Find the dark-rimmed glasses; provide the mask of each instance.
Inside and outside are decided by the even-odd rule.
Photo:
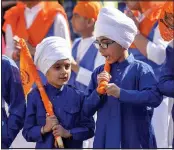
[[[94,44],[97,49],[99,49],[101,47],[103,49],[107,49],[109,45],[113,44],[115,41],[108,41],[104,43],[101,42],[101,44],[99,41],[95,41]]]

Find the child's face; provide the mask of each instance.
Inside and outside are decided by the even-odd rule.
[[[123,48],[117,43],[116,42],[105,37],[99,37],[97,38],[95,43],[99,43],[97,44],[96,45],[100,44],[99,45],[99,47],[97,47],[99,50],[102,56],[104,56],[110,65],[111,64],[117,62],[121,59],[122,59],[122,58],[124,54],[124,48]]]
[[[73,16],[71,20],[72,25],[73,29],[74,32],[80,34],[85,31],[85,30],[87,27],[88,23],[88,19],[83,17],[76,13],[73,13]]]
[[[61,86],[67,83],[70,77],[71,71],[71,64],[69,59],[66,59],[62,60],[58,60],[55,64],[51,66],[51,68],[47,71],[46,76],[49,83],[57,88],[61,88]]]

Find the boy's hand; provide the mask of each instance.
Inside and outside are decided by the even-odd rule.
[[[53,128],[53,135],[56,136],[60,136],[64,138],[68,138],[72,136],[69,132],[69,131],[65,129],[60,125],[55,125]]]
[[[131,10],[128,10],[124,13],[126,13],[126,15],[132,19],[139,30],[139,22],[137,18],[136,18]]]
[[[106,92],[108,96],[113,96],[117,98],[121,97],[120,96],[120,89],[117,85],[113,83],[109,83],[105,88]]]
[[[50,132],[51,131],[53,127],[59,123],[56,116],[55,115],[51,116],[49,116],[47,115],[46,119],[46,123],[44,127],[44,133]]]
[[[12,55],[12,59],[15,61],[19,61],[20,57],[20,52],[21,48],[19,44],[19,37],[18,36],[14,36],[13,40],[14,40],[15,49]],[[26,39],[25,41],[26,43],[31,55],[34,56],[36,49],[36,48],[31,45]]]
[[[101,73],[97,75],[97,80],[98,84],[103,80],[109,82],[111,78],[111,75],[105,71],[101,72]]]
[[[77,73],[79,71],[79,67],[78,63],[73,59],[75,58],[72,58],[71,67],[72,70]]]

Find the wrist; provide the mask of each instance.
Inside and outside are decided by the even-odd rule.
[[[71,132],[69,131],[71,130],[67,130],[66,136],[67,138],[71,138],[72,136]]]
[[[44,135],[45,134],[44,130],[44,126],[42,126],[41,129],[41,134]]]

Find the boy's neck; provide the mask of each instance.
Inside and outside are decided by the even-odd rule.
[[[118,60],[119,63],[127,59],[129,55],[128,50],[124,50],[123,54]]]
[[[93,36],[93,33],[85,33],[82,35],[81,36],[83,39],[88,38]]]
[[[35,6],[40,2],[32,2],[30,3],[26,3],[27,7],[31,9],[31,8]]]

